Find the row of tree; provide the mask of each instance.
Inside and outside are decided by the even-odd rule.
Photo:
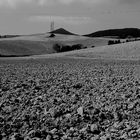
[[[119,40],[110,40],[108,41],[108,45],[118,44],[123,43],[135,41],[139,41],[140,39],[138,38],[134,38],[136,39],[127,39],[126,41],[122,41],[122,42]]]
[[[0,35],[0,39],[5,38],[9,38],[18,37],[20,35]]]
[[[140,38],[133,38],[131,39],[127,39],[126,42],[128,42],[139,41],[140,39]]]
[[[119,40],[109,40],[108,43],[108,45],[119,44],[122,42]]]
[[[57,52],[65,52],[69,51],[83,49],[87,47],[85,47],[81,44],[69,45],[64,45],[60,43],[57,43],[53,45],[53,49]]]
[[[0,38],[7,38],[7,36],[5,35],[1,36],[3,35],[0,35]]]

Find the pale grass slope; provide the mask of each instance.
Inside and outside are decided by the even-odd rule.
[[[34,59],[51,58],[68,58],[83,59],[87,59],[91,60],[94,59],[111,60],[140,60],[140,41],[135,41],[137,42],[132,42],[119,44],[102,46],[98,47],[84,49],[67,52],[59,53],[48,54],[42,55],[35,55],[28,57],[20,58],[23,59]]]
[[[119,44],[115,45],[103,46],[99,47],[91,48],[84,50],[79,50],[79,51],[67,54],[67,56],[74,57],[80,57],[96,59],[110,59],[127,60],[140,60],[140,41],[135,41],[137,42],[132,42]]]

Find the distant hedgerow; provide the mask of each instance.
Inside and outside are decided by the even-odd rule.
[[[57,52],[65,52],[75,50],[84,49],[85,47],[81,44],[68,45],[60,44],[62,43],[57,43],[53,45],[53,49]]]
[[[109,40],[108,43],[108,45],[119,44],[122,42],[119,40]]]

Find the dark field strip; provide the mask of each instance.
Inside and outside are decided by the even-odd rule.
[[[140,73],[140,61],[113,61],[99,60],[69,59],[60,58],[58,59],[39,59],[35,60],[31,59],[27,60],[0,60],[0,139],[7,140],[11,139],[14,140],[79,140],[134,140],[140,139],[140,81],[139,77]]]
[[[7,57],[5,58],[14,57],[26,57],[31,55],[0,55],[0,58],[4,58]]]

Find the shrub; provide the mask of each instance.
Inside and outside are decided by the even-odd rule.
[[[53,45],[53,49],[57,52],[61,52],[62,45],[57,43]]]
[[[71,51],[72,49],[72,47],[68,45],[63,45],[60,51],[62,52]]]
[[[115,43],[116,44],[122,43],[121,42],[120,40],[116,40]]]
[[[74,44],[76,45],[72,45],[72,50],[76,50],[84,48],[82,44]]]
[[[108,42],[108,46],[109,45],[115,44],[113,40],[109,40]]]
[[[55,37],[55,34],[51,33],[52,34],[48,37],[52,38]]]
[[[85,46],[82,48],[85,49],[89,47]]]

